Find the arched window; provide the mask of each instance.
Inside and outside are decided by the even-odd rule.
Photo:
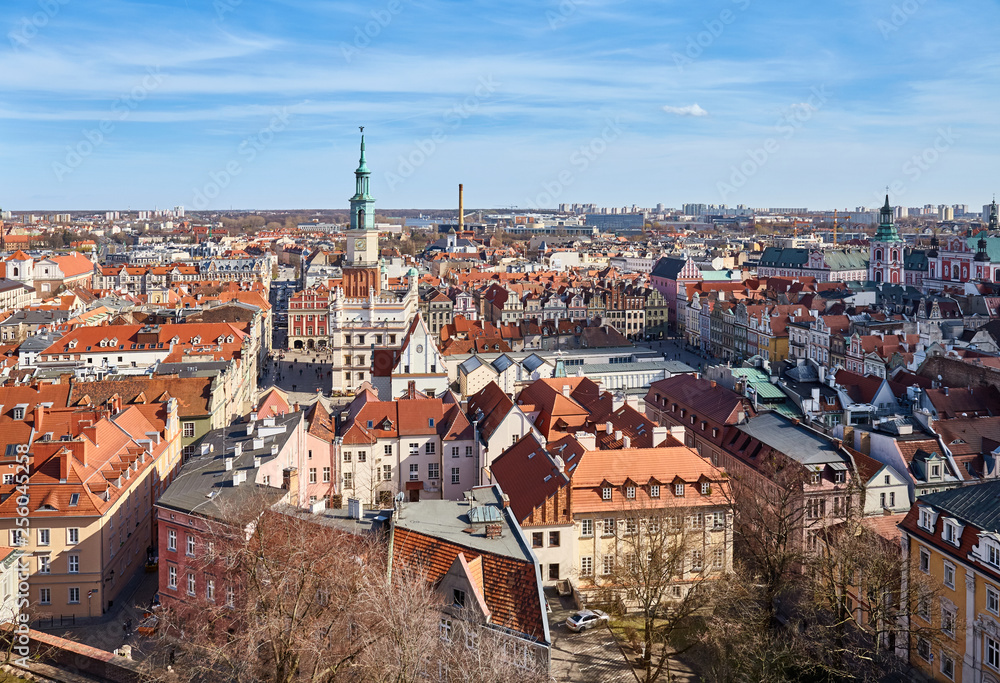
[[[875,260],[880,262],[883,258],[883,253],[881,249],[876,249],[875,254]]]
[[[898,259],[898,251],[894,249],[891,252],[891,257],[893,261],[899,260]]]
[[[878,282],[882,282],[883,278],[883,275],[881,271],[876,271],[875,274],[875,281]]]
[[[898,283],[898,272],[894,270],[891,273],[891,282],[894,283]]]
[[[953,279],[957,280],[960,279],[960,272],[959,267],[960,266],[956,265],[953,268]]]

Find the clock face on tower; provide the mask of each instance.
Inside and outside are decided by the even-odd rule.
[[[366,247],[366,241],[364,238],[360,238],[355,241],[355,248],[358,250],[364,250]]]

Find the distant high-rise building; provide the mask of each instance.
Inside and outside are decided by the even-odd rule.
[[[174,206],[174,216],[178,218],[183,218],[185,215],[185,208],[182,206]]]
[[[951,206],[941,205],[938,208],[938,219],[942,221],[949,221],[954,220],[954,210]]]
[[[895,208],[896,212],[896,219],[903,218],[907,218],[909,215],[909,210],[907,207],[899,206]]]
[[[696,203],[683,204],[683,211],[684,215],[693,216],[700,216],[706,214],[708,208],[706,204]]]

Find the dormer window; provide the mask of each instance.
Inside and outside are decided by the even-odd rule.
[[[175,344],[175,345],[180,343],[180,339],[179,337],[175,335],[171,340],[171,344]]]
[[[933,533],[938,515],[936,511],[931,508],[921,507],[920,509],[918,521],[918,526],[924,530]]]
[[[69,342],[68,347],[69,349],[73,349],[77,347],[78,345],[78,340],[74,339]]]
[[[609,486],[603,486],[602,489],[602,500],[609,501],[612,499],[612,488]]]
[[[930,469],[930,474],[931,478],[941,478],[941,466],[938,464],[933,464]]]
[[[650,494],[649,494],[651,498],[659,498],[660,494],[660,487],[657,483],[650,486]]]
[[[196,344],[200,344],[201,342],[201,338],[200,336],[196,336],[191,339],[191,343]]]
[[[812,485],[816,485],[820,484],[821,476],[819,472],[813,472],[810,476],[810,482]]]
[[[674,486],[675,496],[679,497],[683,497],[685,493],[685,487],[684,483],[680,482],[681,483],[675,483]]]
[[[950,518],[945,518],[943,525],[942,535],[945,541],[957,547],[961,546],[961,537],[964,526],[954,519]]]
[[[636,495],[636,486],[627,486],[625,490],[626,498],[630,499],[634,499]]]
[[[834,472],[834,482],[840,484],[845,483],[846,477],[846,473],[838,470]]]
[[[233,335],[229,335],[226,339],[226,342],[229,343],[233,343],[234,341],[234,337]]]
[[[700,491],[702,495],[708,495],[710,492],[710,482],[705,481],[700,483]]]

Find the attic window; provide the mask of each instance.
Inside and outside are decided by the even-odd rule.
[[[69,506],[73,507],[78,505],[80,494],[78,493],[72,493],[69,502]]]
[[[952,441],[951,441],[949,445],[956,445],[968,443],[966,441],[960,438],[959,438]]]
[[[430,427],[434,427],[434,418],[429,418],[428,421],[428,426]]]

